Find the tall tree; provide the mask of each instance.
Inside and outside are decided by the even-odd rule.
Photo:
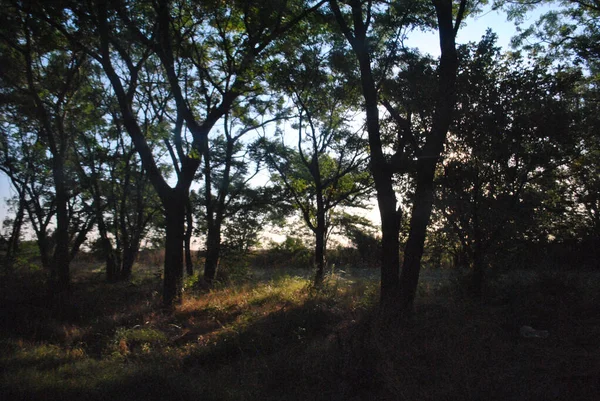
[[[3,64],[9,67],[3,69],[0,77],[6,104],[13,108],[11,114],[22,113],[25,117],[18,120],[26,123],[3,127],[26,131],[15,135],[35,135],[35,146],[48,152],[48,167],[52,175],[52,212],[42,217],[42,209],[35,210],[41,224],[36,230],[40,235],[40,251],[47,254],[46,229],[49,222],[48,216],[55,214],[56,226],[54,237],[55,245],[51,261],[46,261],[51,267],[51,291],[57,294],[68,293],[70,286],[70,275],[69,266],[71,258],[83,241],[93,222],[81,214],[88,206],[75,200],[79,190],[74,176],[68,172],[68,165],[74,137],[92,124],[97,116],[93,113],[93,106],[86,97],[85,75],[89,65],[87,57],[83,52],[71,49],[53,28],[41,23],[33,17],[35,4],[24,4],[8,3],[4,6],[9,9],[2,19],[1,46]]]
[[[233,215],[247,203],[249,207],[252,202],[239,204],[235,202],[238,197],[243,197],[250,194],[249,182],[261,171],[260,161],[252,160],[251,149],[243,143],[243,139],[249,133],[267,125],[278,119],[275,110],[268,108],[270,102],[266,103],[257,100],[251,101],[244,107],[235,107],[232,113],[224,116],[222,134],[211,139],[204,150],[203,157],[204,165],[202,172],[204,187],[198,199],[202,204],[203,209],[200,214],[202,221],[199,225],[205,229],[206,235],[205,250],[206,248],[204,280],[211,284],[215,279],[221,253],[222,237],[222,229],[228,218]],[[261,121],[251,118],[251,115],[263,116]],[[269,119],[268,115],[275,116]],[[255,195],[260,196],[257,191]]]
[[[322,4],[301,1],[235,2],[227,5],[219,1],[208,1],[201,4],[189,1],[175,2],[164,0],[149,4],[138,2],[116,1],[109,4],[103,1],[66,2],[74,23],[63,24],[60,29],[73,44],[82,48],[102,66],[118,101],[124,124],[140,156],[145,169],[163,205],[166,221],[166,244],[163,298],[166,307],[181,299],[182,292],[184,228],[190,186],[201,163],[201,157],[205,151],[209,133],[215,125],[236,103],[243,102],[245,95],[254,91],[259,87],[260,80],[255,78],[260,72],[264,58],[257,57],[268,51],[275,40],[297,23],[304,15]],[[173,134],[167,139],[171,144],[176,181],[172,187],[167,178],[161,171],[136,114],[140,88],[149,85],[153,87],[150,101],[171,103],[171,110],[165,117],[172,126]],[[56,24],[56,14],[65,15],[63,11],[51,10],[40,15],[50,24]],[[157,74],[154,82],[141,82],[140,71],[150,69]]]
[[[342,206],[361,206],[370,192],[371,182],[366,168],[368,160],[366,141],[361,137],[362,127],[354,133],[349,124],[355,115],[353,91],[343,84],[343,78],[328,66],[331,55],[324,51],[323,37],[309,34],[300,38],[301,43],[286,54],[286,58],[272,78],[275,86],[288,96],[296,116],[290,119],[296,135],[294,146],[288,146],[286,139],[290,136],[287,131],[277,131],[280,138],[262,140],[266,161],[275,178],[291,195],[292,203],[315,238],[315,283],[319,285],[323,281],[326,261],[327,240],[332,229],[335,211]]]
[[[105,110],[107,123],[90,135],[81,135],[77,141],[77,149],[75,153],[79,175],[85,187],[92,195],[100,245],[107,264],[107,281],[112,282],[129,279],[132,273],[132,269],[142,242],[152,221],[161,213],[159,201],[144,171],[134,148],[124,131],[111,97],[99,94],[103,99],[102,106]],[[160,147],[161,138],[165,135],[159,124],[146,120],[145,124],[149,137],[153,129],[155,137],[154,146]],[[102,85],[97,86],[102,90]]]
[[[577,139],[574,129],[575,114],[573,107],[580,74],[578,70],[566,71],[555,74],[542,59],[530,66],[520,57],[501,55],[495,44],[496,36],[489,31],[479,43],[462,46],[460,51],[461,67],[458,79],[459,90],[456,118],[442,167],[441,182],[443,188],[440,205],[447,220],[460,240],[473,272],[472,291],[480,296],[489,253],[500,253],[498,249],[508,250],[518,242],[525,243],[545,242],[548,235],[559,236],[552,222],[556,222],[568,207],[560,181],[564,182]]]
[[[450,0],[434,0],[430,2],[393,2],[389,8],[371,1],[350,0],[341,7],[337,0],[330,0],[330,6],[340,30],[349,43],[359,66],[362,93],[365,100],[366,125],[369,136],[371,159],[371,169],[375,183],[382,224],[382,252],[381,303],[384,313],[411,312],[416,293],[424,244],[434,197],[434,177],[437,164],[443,148],[451,121],[455,100],[455,85],[458,62],[455,42],[456,34],[466,13],[471,10],[467,0],[462,0],[455,4]],[[417,155],[415,191],[412,209],[409,235],[405,248],[401,275],[399,275],[400,262],[399,255],[400,248],[399,235],[401,216],[394,190],[394,174],[405,169],[404,147],[411,143],[415,144],[409,121],[402,117],[390,103],[387,108],[396,117],[398,126],[397,142],[393,156],[387,156],[380,129],[379,107],[381,103],[380,88],[373,65],[377,60],[374,44],[380,42],[372,35],[386,33],[385,29],[376,30],[376,20],[388,23],[387,35],[398,38],[406,20],[410,24],[427,22],[431,24],[431,15],[435,15],[435,26],[438,31],[441,54],[437,71],[437,88],[432,101],[434,108],[431,127],[424,136],[423,144],[415,151]],[[425,16],[420,22],[418,15]]]

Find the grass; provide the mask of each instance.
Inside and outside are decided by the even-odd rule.
[[[187,289],[184,302],[169,314],[159,308],[160,279],[150,270],[138,272],[134,283],[104,284],[101,269],[94,265],[76,271],[72,310],[57,315],[34,296],[34,289],[12,292],[3,298],[0,338],[0,396],[13,400],[138,400],[433,400],[456,399],[516,400],[529,399],[560,400],[595,400],[600,389],[600,274],[594,272],[575,274],[535,274],[516,272],[495,278],[488,289],[486,299],[475,302],[464,297],[460,289],[444,272],[424,271],[414,319],[397,322],[380,322],[376,310],[378,284],[373,274],[340,271],[328,278],[323,288],[313,288],[307,275],[289,271],[285,274],[256,274],[254,280],[199,292]],[[527,339],[519,336],[519,327],[525,324],[551,332],[547,339]]]

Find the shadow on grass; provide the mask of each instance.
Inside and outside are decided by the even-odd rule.
[[[377,299],[374,282],[331,279],[322,290],[314,290],[306,279],[290,277],[217,289],[188,297],[171,315],[156,312],[157,300],[151,295],[157,283],[152,280],[108,286],[102,283],[81,281],[76,291],[82,312],[72,321],[60,323],[68,333],[48,343],[12,336],[0,341],[1,394],[15,400],[79,399],[94,400],[411,400],[514,400],[533,399],[556,400],[595,400],[600,389],[600,318],[598,285],[592,278],[545,276],[531,280],[515,277],[494,283],[486,300],[474,302],[460,297],[452,287],[444,288],[424,282],[414,319],[381,324],[372,308]],[[548,339],[521,338],[518,328],[525,323],[550,332]],[[110,301],[103,305],[98,300],[104,298]]]
[[[348,318],[346,309],[340,308],[333,293],[311,293],[304,282],[296,280],[270,283],[254,291],[250,289],[237,291],[239,299],[248,298],[239,308],[216,308],[217,301],[169,316],[145,316],[146,323],[126,329],[116,329],[109,341],[104,342],[102,352],[94,357],[88,351],[90,344],[76,346],[54,345],[8,340],[2,343],[3,356],[0,360],[2,370],[8,373],[2,378],[1,391],[12,399],[20,400],[61,399],[146,399],[152,400],[189,399],[220,400],[267,399],[341,399],[338,378],[341,360],[332,349],[335,345],[330,334],[340,323]],[[187,323],[195,332],[219,313],[227,317],[212,331],[180,343],[176,334]],[[225,291],[220,295],[222,303],[228,298],[229,293]]]

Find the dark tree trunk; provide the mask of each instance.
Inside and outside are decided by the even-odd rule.
[[[381,220],[382,234],[381,277],[381,288],[380,299],[382,310],[386,312],[397,308],[396,301],[398,296],[400,259],[399,255],[400,247],[399,237],[400,221],[400,215],[396,208],[397,204],[396,197],[393,187],[392,175],[382,150],[382,144],[379,130],[378,103],[378,97],[370,66],[370,59],[366,56],[362,56],[360,64],[367,119],[367,127],[369,135],[369,141],[371,152],[371,170],[374,180]]]
[[[396,300],[398,296],[400,260],[399,256],[400,244],[399,239],[400,217],[396,208],[397,201],[393,187],[392,174],[382,150],[383,146],[381,141],[378,106],[378,95],[375,83],[373,79],[370,63],[370,58],[366,50],[359,46],[356,50],[361,72],[362,89],[365,100],[366,122],[371,153],[371,170],[374,180],[381,220],[382,229],[381,280],[381,292],[380,296],[381,306],[384,311],[396,308]],[[366,37],[361,39],[366,42]]]
[[[359,63],[362,93],[365,101],[366,124],[368,135],[371,160],[370,167],[373,175],[382,224],[381,284],[381,307],[384,313],[393,311],[396,307],[399,285],[399,251],[400,247],[399,238],[400,215],[396,209],[396,197],[393,187],[392,172],[384,154],[381,138],[378,106],[379,102],[378,90],[373,77],[367,35],[369,25],[372,21],[363,21],[362,3],[358,1],[351,1],[353,28],[349,27],[339,8],[337,1],[331,0],[330,4],[340,27],[351,45]]]
[[[123,280],[128,280],[131,278],[133,267],[139,251],[139,241],[135,241],[135,242],[128,246],[123,249],[121,272],[120,279]]]
[[[399,236],[400,224],[400,215],[396,208],[396,200],[391,183],[386,183],[386,177],[378,177],[379,187],[377,191],[378,204],[380,211],[382,230],[381,269],[381,284],[380,300],[381,308],[384,313],[390,313],[397,308],[397,300],[399,292],[400,242]],[[380,181],[384,181],[383,186]]]
[[[407,243],[405,247],[404,258],[400,280],[400,298],[398,308],[403,312],[411,312],[416,292],[419,278],[421,261],[423,253],[427,227],[429,222],[433,203],[433,182],[435,167],[435,163],[430,163],[431,165],[422,167],[418,172],[417,187],[413,204],[409,235]]]
[[[68,200],[67,189],[64,180],[64,165],[57,155],[55,157],[53,168],[53,175],[55,187],[56,216],[57,224],[56,231],[54,236],[56,245],[55,246],[52,264],[51,279],[51,293],[68,293],[70,289],[70,274],[69,229]]]
[[[113,283],[117,282],[119,277],[118,272],[118,266],[111,246],[109,252],[106,247],[104,247],[106,253],[108,251],[106,255],[106,279],[109,283]],[[102,241],[104,242],[104,238]]]
[[[71,261],[75,258],[81,247],[87,239],[87,235],[92,228],[95,224],[96,220],[95,216],[88,216],[88,220],[79,228],[79,230],[70,241],[70,245],[69,260]]]
[[[38,248],[40,252],[40,257],[42,265],[45,271],[50,272],[52,277],[52,269],[53,271],[52,263],[50,255],[51,249],[47,235],[41,235],[38,232],[37,236],[37,240]]]
[[[24,218],[25,208],[26,205],[24,196],[20,194],[18,209],[14,219],[10,236],[8,241],[4,264],[7,271],[12,269],[14,262],[15,257],[19,250],[20,239],[22,226]]]
[[[182,299],[183,269],[183,254],[184,234],[186,193],[182,191],[178,191],[174,190],[171,197],[168,202],[165,202],[166,232],[166,238],[164,268],[163,305],[168,308],[172,307],[174,303],[179,303]]]
[[[322,284],[324,278],[325,262],[326,264],[325,257],[326,250],[325,239],[325,235],[324,219],[319,216],[319,221],[315,234],[316,243],[315,250],[315,259],[314,261],[316,269],[315,280],[314,282],[317,287]],[[320,225],[321,222],[324,225]]]
[[[191,249],[191,239],[193,231],[193,219],[191,206],[191,202],[188,201],[186,207],[186,221],[185,244],[185,260],[186,272],[188,276],[193,276],[194,273],[192,256]]]
[[[403,266],[400,278],[400,313],[411,313],[417,288],[427,227],[430,218],[434,196],[434,179],[437,162],[443,150],[448,130],[452,120],[452,115],[455,102],[455,85],[458,62],[455,44],[455,28],[453,24],[452,2],[447,0],[436,0],[434,4],[437,16],[441,53],[439,69],[437,102],[434,114],[432,127],[417,164],[417,185],[413,206],[409,236],[405,249]],[[456,27],[458,28],[463,15],[459,15]],[[464,2],[460,7],[464,13]]]
[[[106,280],[110,283],[118,282],[119,274],[119,265],[111,242],[108,236],[108,229],[104,217],[104,211],[102,204],[98,182],[92,178],[88,178],[83,172],[81,168],[81,178],[90,181],[90,186],[93,192],[95,210],[98,232],[99,232],[102,249],[104,253],[106,264]]]
[[[205,267],[204,272],[204,280],[208,283],[212,284],[215,280],[219,262],[221,242],[220,237],[220,231],[221,227],[220,223],[214,223],[208,230],[207,234]]]
[[[472,254],[472,266],[471,289],[470,287],[471,295],[475,298],[479,298],[483,295],[484,275],[484,265],[482,243],[482,235],[479,215],[479,211],[481,195],[481,184],[479,178],[479,173],[477,172],[473,190],[474,196],[472,204],[473,227]]]
[[[100,215],[103,211],[99,210],[98,223],[98,230],[100,235],[100,239],[102,244],[102,248],[105,255],[106,265],[106,280],[111,283],[118,281],[118,265],[115,257],[115,253],[111,242],[108,237],[107,230],[104,220],[104,218]]]

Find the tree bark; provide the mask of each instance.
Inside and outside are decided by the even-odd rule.
[[[381,282],[380,302],[383,312],[396,308],[396,300],[398,296],[400,259],[399,255],[400,247],[399,237],[400,221],[400,216],[397,210],[397,202],[395,193],[393,188],[392,173],[383,153],[382,147],[378,109],[378,95],[371,69],[369,55],[359,49],[358,54],[361,73],[361,79],[367,118],[367,126],[371,156],[371,170],[375,185],[382,227]]]
[[[194,272],[192,256],[191,249],[191,239],[193,231],[193,219],[191,206],[191,202],[188,201],[186,207],[186,221],[185,244],[185,260],[186,272],[189,277],[193,276]]]
[[[426,165],[418,170],[417,187],[413,204],[409,235],[405,248],[403,265],[400,277],[400,296],[398,308],[404,313],[411,313],[417,289],[420,271],[421,261],[423,253],[426,236],[426,232],[432,210],[434,191],[434,186],[433,182],[435,169],[435,163],[432,165]]]
[[[481,224],[479,210],[480,212],[481,186],[479,177],[479,173],[477,170],[473,191],[472,214],[473,223],[472,258],[471,295],[475,298],[479,298],[483,295],[484,273],[483,249]]]
[[[380,303],[381,309],[384,314],[388,314],[397,309],[397,301],[400,284],[399,280],[400,258],[400,240],[399,236],[400,224],[400,216],[396,209],[396,200],[391,182],[386,184],[387,179],[384,177],[379,177],[376,183],[378,203],[380,212],[382,232],[381,265],[381,282]],[[375,172],[373,174],[375,178]]]
[[[211,285],[215,280],[219,262],[220,255],[221,241],[220,235],[221,233],[221,226],[220,222],[214,222],[209,228],[207,233],[206,252],[204,275],[204,280]]]
[[[183,272],[183,248],[184,238],[185,208],[181,205],[185,205],[187,192],[179,190],[173,190],[171,200],[165,203],[166,231],[166,238],[164,268],[163,297],[163,305],[167,308],[171,308],[173,304],[181,302],[182,298]]]
[[[325,236],[324,217],[319,216],[319,220],[324,220],[317,223],[317,228],[315,234],[316,243],[315,250],[315,258],[314,262],[316,267],[315,280],[314,282],[317,287],[322,284],[324,278],[325,262],[326,245]],[[322,225],[318,224],[322,223]]]
[[[10,236],[8,241],[4,264],[7,272],[12,269],[16,255],[18,254],[21,234],[22,225],[24,218],[26,203],[24,194],[21,192],[19,196],[19,202],[17,212],[14,219]]]
[[[383,145],[381,139],[378,105],[379,101],[378,91],[373,77],[367,35],[370,20],[364,21],[363,16],[362,3],[358,1],[351,1],[353,28],[349,27],[339,8],[337,1],[331,0],[330,4],[340,28],[351,45],[359,63],[362,94],[365,100],[366,125],[368,134],[369,146],[371,159],[370,166],[375,185],[382,224],[381,284],[380,304],[383,312],[390,313],[397,308],[396,302],[399,290],[400,246],[399,238],[400,216],[396,208],[396,197],[393,187],[392,172],[383,152]]]
[[[123,249],[123,253],[120,278],[122,280],[128,280],[131,278],[133,266],[137,257],[139,249],[139,241],[135,241],[137,242],[131,244]]]
[[[59,155],[55,155],[53,163],[53,175],[55,187],[56,216],[57,224],[55,235],[55,246],[52,264],[51,279],[51,292],[56,293],[68,293],[70,289],[70,270],[69,233],[68,194],[64,179],[64,164]]]
[[[106,280],[111,283],[117,282],[119,277],[118,270],[118,265],[115,256],[114,250],[110,240],[108,236],[106,225],[104,219],[102,215],[103,211],[101,209],[97,211],[98,229],[102,246],[103,251],[105,255],[106,267]]]
[[[417,182],[415,198],[413,205],[409,236],[405,249],[403,266],[400,278],[400,302],[399,306],[401,313],[408,313],[412,311],[417,288],[427,228],[432,210],[434,195],[434,181],[436,166],[442,152],[452,117],[455,101],[455,84],[458,65],[458,61],[455,43],[455,35],[462,19],[462,15],[460,10],[455,27],[453,24],[452,1],[446,0],[433,0],[437,15],[441,54],[439,67],[438,92],[432,127],[417,164]],[[464,0],[460,5],[464,13]]]

